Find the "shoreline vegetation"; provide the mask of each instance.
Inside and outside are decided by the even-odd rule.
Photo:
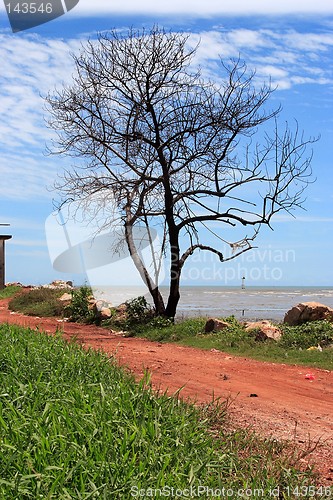
[[[274,323],[281,332],[281,338],[277,341],[269,339],[263,340],[256,330],[248,332],[244,323],[233,316],[219,318],[230,325],[221,331],[205,332],[205,325],[207,318],[198,317],[184,318],[175,322],[167,318],[156,316],[144,297],[138,297],[117,308],[108,307],[107,303],[101,311],[107,311],[106,317],[95,307],[90,288],[86,286],[70,290],[66,300],[59,300],[64,294],[64,289],[42,288],[34,288],[30,290],[23,290],[13,285],[0,292],[0,296],[13,296],[8,305],[10,309],[24,314],[43,317],[54,316],[75,322],[92,323],[114,331],[122,331],[124,336],[137,336],[160,342],[170,342],[202,349],[217,349],[235,355],[251,357],[260,361],[304,365],[333,371],[333,327],[331,322],[324,320],[313,321],[297,326],[291,326],[278,322]]]
[[[135,492],[168,487],[183,491],[204,486],[211,489],[238,492],[262,491],[262,498],[268,497],[279,489],[281,498],[293,498],[292,491],[303,491],[302,498],[313,498],[312,488],[321,488],[319,477],[304,459],[316,448],[317,443],[310,443],[303,451],[294,442],[263,438],[252,430],[231,429],[228,423],[228,401],[213,400],[208,404],[198,406],[182,401],[177,393],[173,396],[153,392],[147,372],[138,384],[112,357],[91,349],[87,351],[73,341],[65,341],[59,332],[51,337],[45,333],[15,326],[0,325],[0,461],[1,467],[0,498],[39,499],[78,498],[132,498]],[[241,354],[240,345],[246,340],[239,334],[239,325],[235,318],[227,318],[231,324],[230,332],[203,333],[203,319],[194,319],[175,324],[163,318],[153,318],[148,305],[140,298],[128,303],[126,311],[100,324],[106,327],[128,327],[126,335],[142,336],[145,330],[153,340],[189,343],[190,338],[197,340],[197,347],[210,348],[210,342],[220,343],[224,335],[235,354]],[[12,306],[19,297],[34,310],[36,304],[52,313],[52,300],[59,302],[59,291],[48,290],[36,300],[36,291],[21,291],[9,286],[6,291],[0,291],[0,299],[12,296]],[[70,309],[64,304],[64,311],[83,315],[80,319],[83,323],[96,322],[89,308],[89,289],[84,288],[74,300]],[[300,332],[288,333],[294,338],[287,349],[312,356],[325,355],[325,349],[321,352],[301,350],[294,345],[305,341]],[[324,336],[318,324],[310,335]],[[272,344],[260,343],[260,350]]]

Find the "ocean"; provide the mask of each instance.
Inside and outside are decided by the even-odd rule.
[[[177,311],[177,318],[198,316],[209,317],[221,317],[233,315],[237,318],[247,320],[265,319],[277,321],[282,321],[286,312],[292,307],[301,302],[308,302],[313,301],[322,303],[333,308],[333,287],[304,287],[286,286],[262,287],[248,286],[243,289],[239,286],[182,286],[180,302]],[[152,303],[150,295],[146,293],[145,287],[136,287],[120,286],[106,287],[98,286],[93,289],[95,298],[107,300],[116,305],[144,294],[148,302]],[[163,298],[167,300],[167,287],[160,287]]]
[[[282,321],[286,312],[292,307],[301,302],[308,302],[313,301],[322,303],[333,308],[333,287],[294,287],[290,286],[286,287],[277,286],[273,287],[246,287],[244,290],[239,287],[206,287],[188,286],[181,288],[181,299],[178,307],[177,316],[179,318],[183,317],[204,316],[220,317],[233,315],[239,319],[249,320],[270,319],[276,321]],[[165,292],[162,287],[163,296]]]

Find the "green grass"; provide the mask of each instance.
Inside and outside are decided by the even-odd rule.
[[[23,289],[20,286],[10,285],[1,290],[0,291],[0,300],[2,299],[9,298],[13,296]]]
[[[27,315],[45,317],[60,317],[64,315],[64,305],[57,299],[63,295],[65,290],[61,289],[37,288],[20,293],[14,296],[9,303],[9,309],[11,310],[20,312]]]
[[[272,341],[258,342],[250,335],[234,317],[221,318],[230,323],[231,327],[223,331],[207,334],[203,333],[206,320],[202,318],[195,318],[187,319],[175,324],[166,324],[164,320],[155,319],[143,325],[136,325],[128,334],[140,336],[156,341],[162,341],[174,342],[203,349],[216,349],[236,355],[249,357],[260,360],[281,363],[306,365],[324,369],[333,370],[333,326],[325,321],[317,321],[294,327],[289,327],[285,325],[277,325],[282,329],[283,335],[279,342]],[[308,347],[322,345],[323,351],[307,351]]]
[[[310,471],[297,471],[298,454],[286,445],[270,440],[263,441],[254,434],[244,431],[226,432],[226,404],[213,401],[202,408],[187,404],[165,394],[155,395],[152,390],[147,376],[138,384],[107,355],[93,351],[86,351],[74,343],[65,343],[59,335],[50,338],[41,332],[0,324],[0,498],[17,500],[34,499],[131,499],[133,492],[150,488],[173,488],[181,490],[203,486],[237,490],[241,488],[262,489],[264,498],[268,498],[270,490],[279,486],[281,492],[293,487],[316,483]]]

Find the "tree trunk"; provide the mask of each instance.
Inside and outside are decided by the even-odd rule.
[[[174,318],[176,314],[178,303],[180,299],[179,286],[179,279],[178,282],[174,284],[173,285],[170,289],[170,293],[168,299],[167,307],[165,309],[165,316],[170,318]]]
[[[165,311],[165,315],[170,318],[174,318],[176,314],[177,306],[180,299],[180,294],[179,290],[180,282],[181,269],[180,262],[180,251],[178,239],[178,233],[174,232],[176,233],[172,235],[175,243],[171,247],[171,255],[170,278],[170,287],[168,301],[167,306]]]
[[[150,290],[150,293],[153,299],[156,315],[161,316],[165,316],[166,314],[166,310],[163,298],[160,292],[158,287],[154,288],[156,289]]]
[[[155,284],[151,278],[148,271],[145,266],[137,251],[133,237],[133,231],[132,233],[133,226],[129,223],[125,223],[125,232],[126,240],[130,254],[135,265],[140,274],[143,281],[146,285],[152,297],[154,304],[156,315],[165,315],[165,306],[163,298],[159,290],[158,286],[155,286]]]

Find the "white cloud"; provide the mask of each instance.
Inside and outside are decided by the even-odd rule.
[[[43,39],[35,35],[28,34],[21,37],[16,37],[0,34],[0,58],[2,62],[2,68],[0,78],[0,169],[1,176],[0,191],[0,198],[11,199],[51,198],[47,188],[53,184],[60,159],[45,157],[46,144],[52,136],[51,132],[46,126],[44,121],[45,113],[43,96],[70,79],[73,72],[73,62],[69,52],[78,50],[81,43],[77,40],[61,40]]]
[[[41,96],[71,80],[74,69],[70,53],[78,51],[81,46],[80,39],[46,39],[30,33],[25,33],[18,37],[2,33],[0,37],[0,58],[3,63],[0,77],[0,171],[1,175],[0,196],[5,199],[29,199],[39,197],[52,198],[46,187],[52,185],[58,168],[69,161],[56,158],[45,157],[45,143],[49,141],[51,134],[44,121],[44,102]],[[219,64],[219,55],[226,59],[240,55],[256,73],[260,82],[271,78],[273,85],[278,85],[280,89],[289,89],[296,85],[306,84],[328,86],[333,84],[332,48],[333,44],[333,34],[323,28],[321,33],[304,33],[293,30],[269,29],[256,30],[244,29],[227,30],[223,28],[203,31],[192,35],[191,40],[192,46],[201,41],[195,61],[202,66],[205,74],[217,79]],[[84,10],[87,6],[85,1],[81,0],[80,5]],[[101,8],[102,2],[96,1],[97,8]]]
[[[199,33],[193,33],[189,40],[189,45],[193,48],[199,44],[196,55],[196,60],[200,63],[209,60],[218,60],[220,56],[224,58],[237,57],[238,51],[237,47],[231,44],[223,32],[212,30],[210,31],[206,31]]]
[[[298,33],[294,31],[293,32],[287,33],[284,38],[287,45],[292,49],[303,51],[311,52],[318,51],[316,52],[326,51],[330,50],[333,45],[333,34],[325,33],[320,34],[308,33]]]
[[[232,31],[227,35],[230,43],[234,46],[238,47],[238,49],[251,47],[252,50],[256,50],[262,48],[268,49],[274,45],[265,35],[265,31],[257,31],[246,29],[238,29]]]
[[[237,46],[237,31],[228,34],[229,38],[232,37],[241,55],[256,72],[260,80],[271,78],[273,86],[277,85],[280,90],[288,89],[295,85],[306,84],[333,85],[332,50],[333,34],[324,32],[319,34],[315,33],[304,33],[287,30],[266,30],[259,30],[255,38],[250,30],[241,30],[241,44]]]
[[[2,119],[0,123],[0,144],[1,148],[4,142],[11,146],[25,143],[32,144],[40,144],[40,140],[45,140],[50,134],[46,127],[42,126],[44,100],[40,97],[56,86],[68,81],[73,71],[73,64],[69,51],[79,49],[79,42],[71,40],[66,41],[42,39],[33,35],[17,38],[6,35],[0,35],[0,58],[2,65],[0,80],[1,89],[0,112]]]
[[[193,46],[200,41],[196,59],[203,69],[204,73],[213,76],[217,74],[217,64],[219,56],[225,59],[238,56],[246,61],[250,69],[255,70],[259,84],[271,79],[272,85],[277,87],[281,90],[289,89],[296,85],[308,84],[333,85],[333,74],[331,50],[333,41],[333,34],[324,32],[320,34],[308,33],[277,29],[276,31],[265,29],[260,30],[238,29],[228,31],[221,29],[202,32],[191,37],[191,42]]]
[[[273,80],[286,78],[288,75],[288,71],[285,69],[279,68],[275,66],[271,65],[264,65],[259,68],[258,73],[262,75],[266,78],[267,78],[271,77]]]
[[[0,170],[1,174],[0,195],[0,199],[18,199],[20,200],[33,199],[39,200],[43,198],[51,198],[50,189],[57,172],[57,161],[51,161],[43,155],[42,149],[34,155],[24,151],[24,148],[19,148],[15,153],[15,148],[12,154],[0,153]]]
[[[80,0],[79,4],[69,13],[74,16],[113,13],[139,14],[143,13],[150,14],[178,14],[183,13],[189,16],[197,14],[205,15],[220,14],[238,14],[242,15],[257,14],[315,13],[326,14],[333,12],[333,5],[331,0],[319,0],[315,2],[311,2],[302,0],[282,0],[269,2],[260,0],[234,0],[231,2],[227,2],[219,0],[207,0],[203,2],[202,0],[170,0],[166,2],[158,2],[154,0],[128,0],[124,2],[120,0],[113,0],[111,3],[106,0],[95,0],[92,4],[91,0]]]

